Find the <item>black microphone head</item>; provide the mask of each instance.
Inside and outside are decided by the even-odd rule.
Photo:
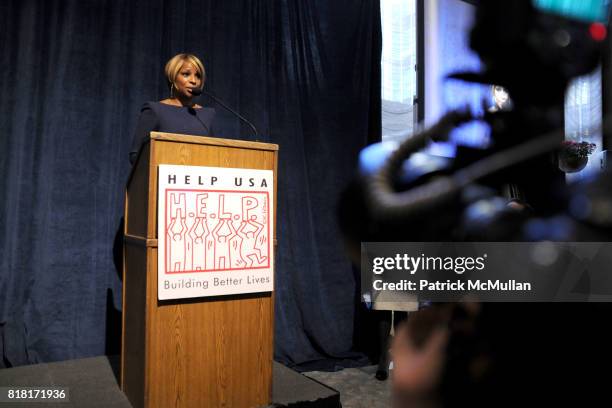
[[[198,88],[192,88],[191,90],[191,94],[194,96],[198,96],[202,94],[202,89]]]

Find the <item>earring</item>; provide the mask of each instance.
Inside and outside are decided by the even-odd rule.
[[[174,84],[172,82],[170,90],[170,98],[174,98],[173,97]]]

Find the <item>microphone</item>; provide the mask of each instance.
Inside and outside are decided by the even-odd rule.
[[[258,132],[255,126],[249,121],[237,112],[229,107],[219,99],[210,93],[204,90],[196,88],[193,88],[191,91],[192,95],[197,96],[201,95],[202,93],[206,95],[212,99],[220,105],[225,109],[237,117],[242,121],[248,125],[252,130],[253,130],[256,140],[258,136]]]

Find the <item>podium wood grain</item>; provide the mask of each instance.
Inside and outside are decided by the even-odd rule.
[[[278,146],[270,144],[152,132],[150,145],[143,149],[128,183],[126,199],[124,278],[124,306],[122,356],[122,388],[135,407],[256,407],[270,404],[272,389],[273,328],[274,298],[268,293],[163,301],[157,300],[157,164],[170,164],[274,170],[274,217],[276,213],[276,178]]]

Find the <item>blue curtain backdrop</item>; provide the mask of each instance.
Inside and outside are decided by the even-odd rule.
[[[3,0],[0,4],[0,193],[0,350],[4,366],[78,358],[118,351],[121,280],[113,264],[113,242],[122,214],[124,184],[129,171],[128,153],[140,106],[145,101],[168,97],[162,67],[173,54],[185,51],[201,55],[208,71],[206,87],[255,123],[265,141],[280,144],[275,338],[276,358],[293,366],[323,359],[349,364],[359,356],[351,354],[356,284],[338,234],[335,213],[336,197],[352,175],[358,150],[380,133],[380,25],[378,1],[278,0],[132,0]],[[251,138],[248,128],[217,106],[216,130],[221,137]]]

